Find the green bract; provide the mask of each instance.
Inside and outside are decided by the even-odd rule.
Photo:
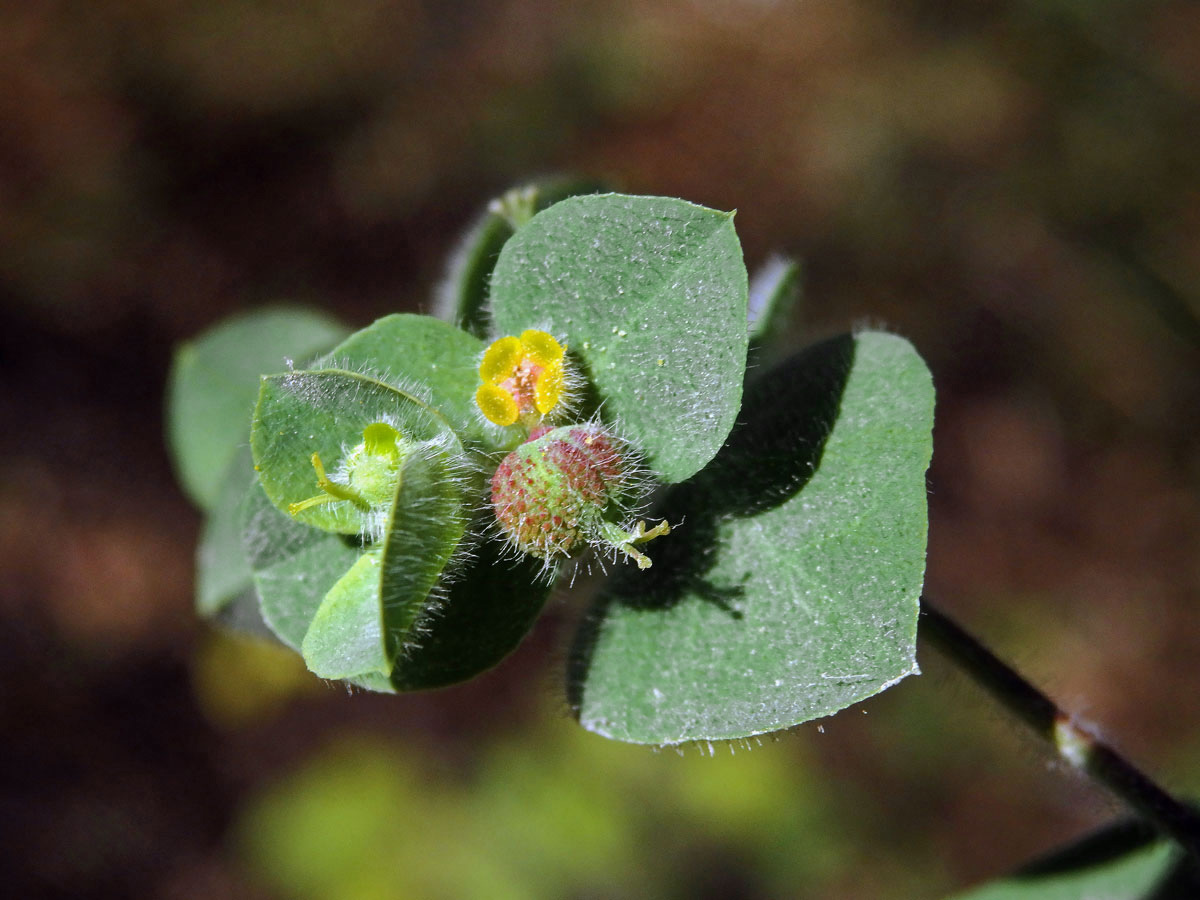
[[[225,325],[180,350],[172,383],[170,429],[181,480],[207,515],[199,552],[197,603],[200,614],[265,628],[301,654],[314,674],[386,692],[430,688],[469,678],[500,661],[527,634],[548,593],[547,573],[591,544],[638,562],[602,561],[617,569],[574,641],[568,692],[584,726],[622,740],[653,743],[747,736],[831,713],[911,674],[925,543],[924,472],[929,460],[933,393],[927,369],[906,341],[871,331],[830,340],[782,363],[743,392],[748,346],[762,353],[798,292],[795,265],[776,260],[756,282],[753,307],[732,215],[667,198],[596,194],[549,202],[573,190],[561,183],[507,194],[465,237],[438,295],[439,318],[392,314],[353,334],[311,313],[275,311]],[[491,424],[475,405],[482,359],[491,342],[534,329],[562,343],[573,382],[570,410],[541,425],[536,410],[511,427]],[[656,483],[671,487],[642,523],[638,507]],[[653,563],[634,546],[654,535]]]

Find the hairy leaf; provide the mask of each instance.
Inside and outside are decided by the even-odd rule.
[[[716,738],[737,738],[784,728],[836,711],[872,695],[916,671],[915,644],[918,602],[923,580],[927,522],[924,474],[930,460],[933,394],[929,372],[908,343],[895,336],[870,332],[828,340],[785,362],[753,385],[731,440],[701,476],[673,490],[659,512],[679,528],[653,545],[654,567],[646,572],[619,571],[580,630],[570,664],[568,692],[582,724],[595,732],[626,741],[661,744]]]
[[[440,437],[462,450],[447,421],[428,405],[428,398],[369,374],[336,369],[318,369],[264,377],[251,433],[251,445],[262,485],[268,497],[281,510],[321,495],[312,457],[316,453],[329,474],[363,442],[364,428],[382,421],[394,427],[408,445]],[[312,506],[294,514],[298,521],[341,534],[361,534],[375,530],[386,516],[386,510],[362,510],[349,500]]]
[[[372,546],[361,555],[325,596],[316,612],[302,643],[302,654],[310,670],[321,678],[338,679],[377,674],[385,676],[390,675],[391,661],[385,650],[384,625],[381,604],[381,573],[384,553],[382,546]]]

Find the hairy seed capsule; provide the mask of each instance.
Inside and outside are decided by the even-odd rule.
[[[550,562],[558,558],[576,556],[590,545],[617,549],[634,559],[645,569],[651,562],[633,546],[667,532],[666,522],[647,533],[642,522],[631,532],[620,524],[628,504],[639,500],[643,489],[636,464],[629,448],[598,424],[589,423],[535,431],[533,438],[506,456],[492,477],[491,502],[499,525],[510,542],[520,550]]]

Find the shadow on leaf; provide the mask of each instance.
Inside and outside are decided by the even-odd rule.
[[[781,363],[747,388],[737,426],[713,461],[692,479],[670,489],[653,513],[653,519],[667,519],[674,527],[670,536],[650,546],[653,568],[642,571],[626,565],[618,568],[604,594],[581,623],[568,663],[569,702],[578,709],[597,639],[612,606],[651,611],[668,610],[689,597],[713,604],[737,620],[743,616],[737,605],[744,592],[741,584],[715,584],[708,576],[720,556],[719,530],[723,520],[751,518],[782,505],[800,492],[820,466],[825,444],[838,418],[842,396],[854,362],[855,338],[847,334],[821,342]]]
[[[497,541],[484,541],[476,548],[470,564],[458,579],[448,584],[445,602],[432,610],[418,628],[426,633],[397,660],[392,673],[392,686],[401,691],[438,688],[466,680],[495,665],[513,651],[530,630],[549,593],[549,585],[539,579],[540,563],[529,558],[505,560],[503,546]]]

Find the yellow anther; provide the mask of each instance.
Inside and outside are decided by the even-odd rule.
[[[550,412],[560,401],[564,393],[565,379],[562,357],[546,365],[536,379],[534,389],[535,408],[543,416]]]
[[[495,384],[485,382],[477,389],[476,402],[485,417],[496,424],[505,426],[514,424],[517,420],[519,415],[518,406],[512,395],[501,387]]]
[[[546,332],[538,330],[525,330],[520,337],[520,342],[523,348],[525,356],[537,364],[545,366],[561,361],[566,348],[559,344],[555,338]]]
[[[519,421],[531,428],[561,404],[567,391],[565,347],[547,332],[529,328],[519,336],[504,336],[489,346],[478,369],[482,383],[476,394],[476,402],[486,418],[499,425],[511,425]]]
[[[479,374],[484,381],[496,384],[512,375],[525,354],[521,339],[514,336],[509,336],[498,339],[490,345],[479,368]]]

